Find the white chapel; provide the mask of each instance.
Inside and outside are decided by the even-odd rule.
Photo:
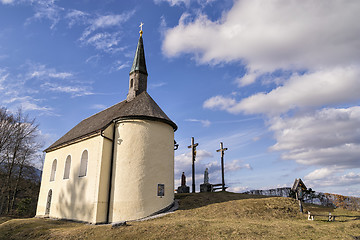
[[[133,63],[129,76],[129,92],[125,100],[83,120],[44,151],[46,153],[36,215],[40,217],[48,217],[88,222],[93,224],[118,222],[143,218],[165,210],[172,206],[174,202],[174,133],[177,129],[177,125],[165,114],[147,92],[147,73],[142,33],[141,29],[139,39]]]

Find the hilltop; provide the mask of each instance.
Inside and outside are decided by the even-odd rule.
[[[334,222],[327,222],[325,217],[319,217],[312,221],[307,221],[307,215],[298,213],[298,203],[294,199],[281,197],[270,197],[224,192],[214,193],[179,194],[175,195],[179,202],[179,210],[163,217],[141,222],[129,222],[124,226],[113,228],[109,225],[92,225],[61,220],[39,219],[35,218],[25,219],[0,219],[0,239],[96,239],[360,239],[360,222],[356,216],[360,216],[358,212],[306,204],[304,209],[313,212],[328,214],[329,211],[335,214],[355,216],[351,218],[339,218]]]

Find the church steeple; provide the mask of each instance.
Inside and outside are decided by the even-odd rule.
[[[143,34],[142,27],[143,23],[140,24],[141,29],[140,31],[140,35],[136,51],[132,66],[129,75],[129,91],[127,96],[127,100],[128,102],[132,100],[138,95],[143,92],[147,90],[147,77],[148,75],[146,67],[144,48],[142,34]]]

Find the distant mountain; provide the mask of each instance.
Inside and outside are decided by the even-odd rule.
[[[24,174],[23,175],[25,179],[35,180],[36,181],[40,181],[41,175],[42,175],[42,171],[34,167],[29,165],[25,165],[23,170]],[[3,172],[7,172],[7,167],[6,163],[2,163],[1,165],[0,163],[0,171]],[[13,172],[13,176],[15,176],[18,171],[20,167],[16,164],[14,166]]]

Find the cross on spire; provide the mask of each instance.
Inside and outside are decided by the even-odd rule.
[[[225,187],[224,172],[224,153],[227,149],[228,151],[228,148],[224,148],[223,146],[223,142],[220,142],[220,149],[216,150],[217,152],[221,152],[221,162],[222,178],[222,191],[225,191]]]
[[[140,32],[139,30],[140,35],[141,37],[143,33],[143,29],[142,28],[144,24],[142,21],[139,26],[140,28]]]

